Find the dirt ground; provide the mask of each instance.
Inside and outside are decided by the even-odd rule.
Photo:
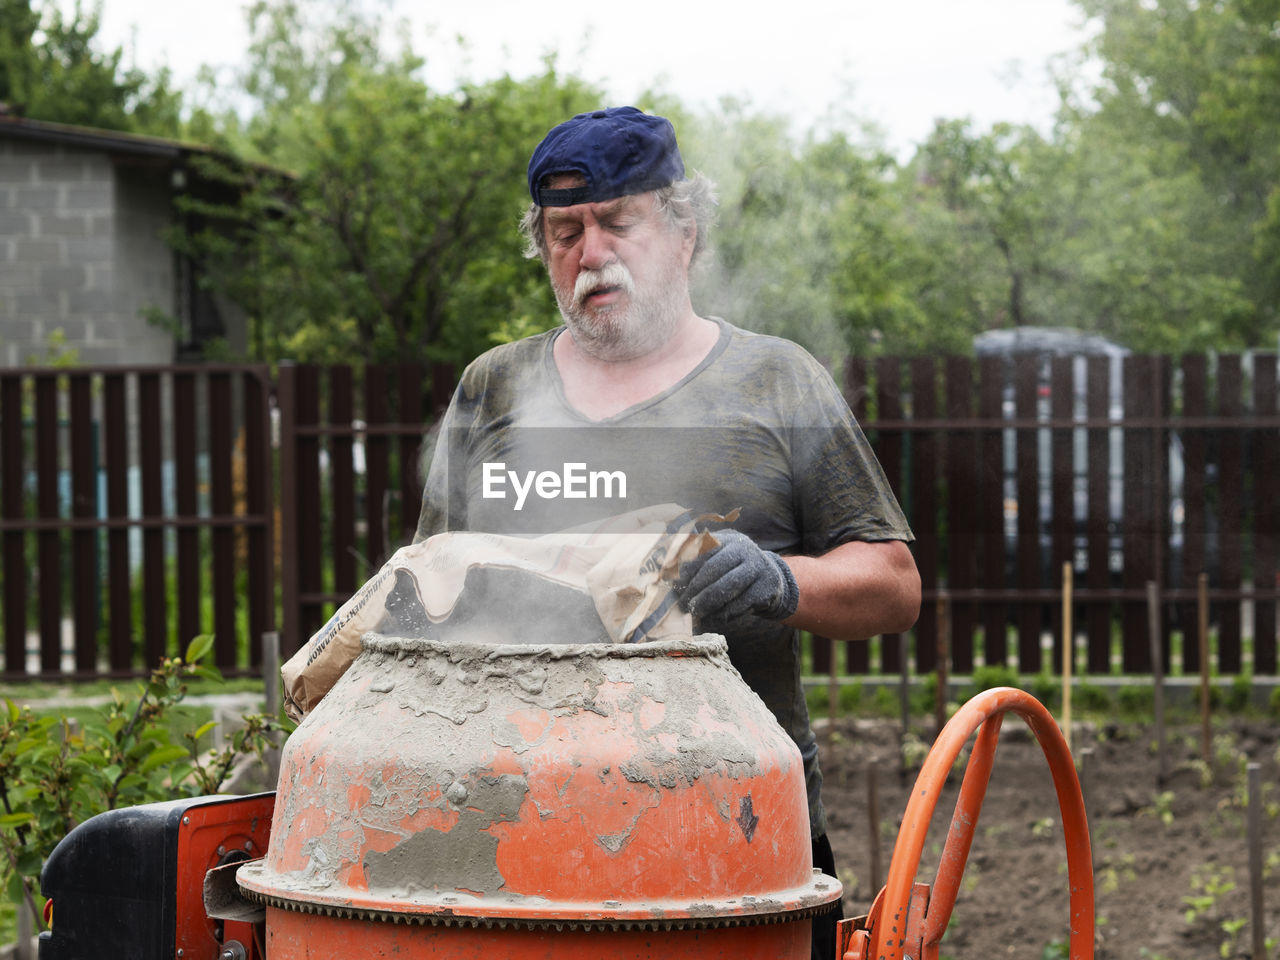
[[[1166,736],[1166,777],[1161,784],[1155,730],[1130,724],[1085,725],[1074,728],[1074,753],[1093,748],[1083,775],[1094,857],[1097,925],[1096,956],[1101,960],[1207,960],[1251,957],[1245,763],[1261,763],[1265,926],[1269,957],[1276,957],[1280,926],[1280,784],[1277,768],[1280,726],[1271,721],[1230,721],[1213,729],[1212,764],[1204,765],[1200,724],[1171,726]],[[1050,960],[1067,957],[1068,903],[1065,845],[1056,795],[1043,753],[1024,722],[1011,715],[1005,719],[994,769],[950,927],[940,953],[956,960],[1011,957]],[[877,761],[882,886],[916,769],[901,780],[896,757],[897,722],[845,720],[838,722],[834,742],[823,741],[824,792],[830,836],[845,889],[845,916],[866,914],[873,894],[867,769]],[[961,779],[957,772],[938,803],[918,880],[931,882]],[[927,745],[933,733],[918,730]]]

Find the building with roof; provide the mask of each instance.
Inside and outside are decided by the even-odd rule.
[[[245,350],[246,319],[239,307],[202,288],[198,265],[168,242],[173,228],[193,226],[176,201],[183,193],[213,200],[230,188],[202,177],[192,159],[218,155],[205,147],[170,140],[27,119],[0,112],[0,367],[45,362],[54,343],[85,365],[170,363],[200,358],[204,345],[219,337],[237,354]]]

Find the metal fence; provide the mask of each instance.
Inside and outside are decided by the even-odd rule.
[[[845,390],[911,520],[926,598],[910,644],[893,637],[844,647],[848,673],[897,673],[905,654],[920,673],[935,669],[942,634],[951,672],[968,673],[979,663],[1016,665],[1024,674],[1059,669],[1064,565],[1069,567],[1081,673],[1149,672],[1149,584],[1155,586],[1164,670],[1194,672],[1199,654],[1195,617],[1198,578],[1207,574],[1217,668],[1224,674],[1275,674],[1280,541],[1280,433],[1275,353],[1183,357],[921,357],[847,361],[842,373]],[[273,381],[266,368],[221,366],[0,370],[0,567],[5,680],[137,675],[199,633],[215,633],[217,665],[232,674],[259,670],[262,634],[279,628],[283,653],[290,654],[414,532],[420,493],[421,442],[454,385],[451,372],[412,364],[320,367],[283,364]],[[816,644],[814,669],[826,671],[825,645]]]

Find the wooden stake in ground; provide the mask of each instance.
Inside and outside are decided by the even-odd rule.
[[[1072,674],[1074,655],[1074,644],[1072,618],[1073,571],[1071,563],[1065,562],[1062,568],[1062,620],[1063,624],[1062,635],[1062,728],[1068,751],[1072,750],[1072,727],[1071,704]]]
[[[936,648],[936,665],[937,687],[935,701],[935,738],[940,734],[947,721],[947,690],[949,679],[950,600],[945,590],[939,590],[936,602],[936,621],[937,625]]]
[[[907,633],[898,634],[900,674],[900,725],[898,751],[899,782],[903,787],[907,785],[908,774],[905,751],[905,743],[909,731],[910,717],[910,702]]]
[[[838,667],[839,642],[833,638],[828,641],[830,648],[830,665],[828,689],[829,704],[828,709],[828,743],[834,743],[838,710],[839,690]]]
[[[868,763],[866,772],[868,800],[870,866],[870,889],[872,900],[877,895],[881,885],[880,815],[878,797],[878,775],[879,763],[878,758],[872,758]]]
[[[1252,954],[1253,960],[1266,960],[1265,930],[1263,894],[1262,833],[1262,808],[1260,763],[1250,762],[1247,767],[1248,808],[1247,812],[1248,864],[1250,883]]]
[[[1202,728],[1202,758],[1207,765],[1211,761],[1210,692],[1208,622],[1209,618],[1208,599],[1208,575],[1202,572],[1197,578],[1200,697]]]
[[[1157,586],[1154,582],[1148,580],[1147,587],[1149,638],[1154,690],[1154,711],[1157,736],[1158,764],[1157,784],[1163,786],[1167,778],[1167,758],[1164,713],[1163,680],[1164,680],[1159,597]]]

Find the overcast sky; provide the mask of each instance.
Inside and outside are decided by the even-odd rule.
[[[411,19],[415,49],[428,58],[428,78],[435,86],[450,87],[461,70],[480,81],[506,70],[518,77],[536,72],[545,53],[558,52],[560,68],[605,86],[614,103],[633,102],[642,91],[655,85],[694,107],[713,104],[725,94],[745,98],[758,108],[792,114],[798,133],[810,128],[834,107],[880,126],[892,148],[903,154],[927,135],[937,117],[971,117],[982,129],[999,120],[1046,125],[1056,103],[1046,68],[1052,56],[1078,49],[1085,36],[1081,13],[1069,0],[801,0],[751,5],[678,0],[598,5],[539,4],[525,0],[476,0],[442,3],[369,0]],[[247,42],[242,3],[231,0],[102,0],[101,39],[134,50],[138,65],[148,69],[167,63],[181,84],[189,80],[202,63],[225,67],[236,63]],[[469,53],[464,60],[453,40],[458,34],[467,39]]]

